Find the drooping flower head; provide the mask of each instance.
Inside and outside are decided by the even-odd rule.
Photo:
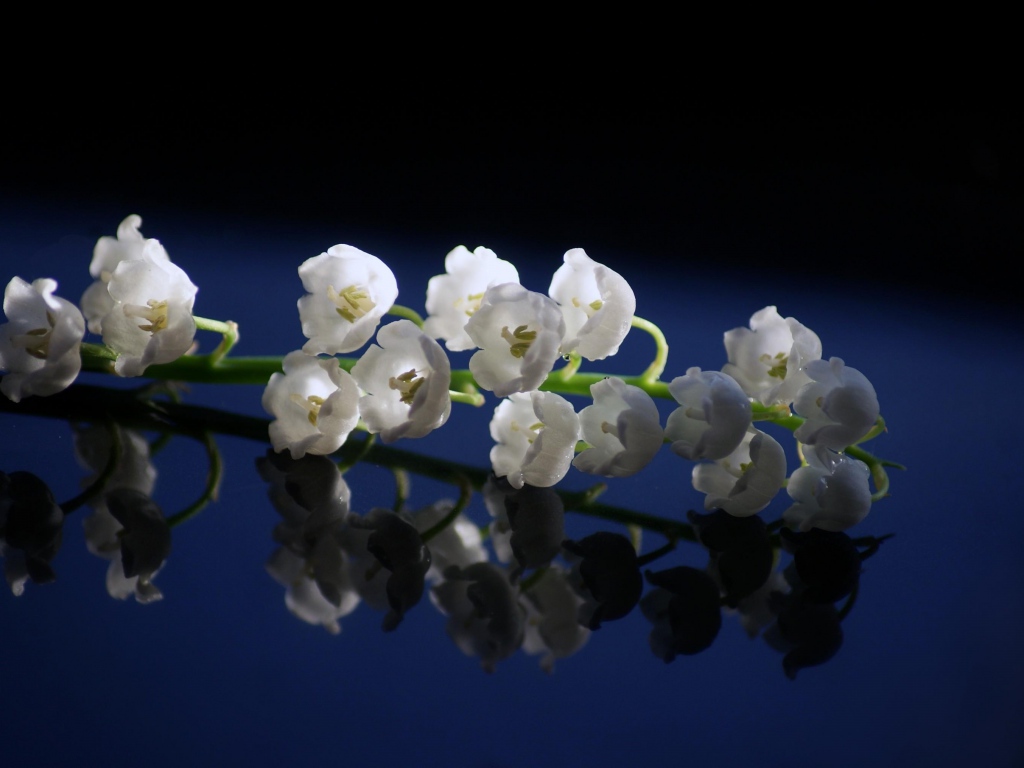
[[[0,326],[0,371],[6,372],[0,383],[0,391],[14,402],[31,395],[48,396],[64,390],[74,381],[81,369],[80,347],[85,331],[85,322],[81,313],[71,302],[53,295],[58,282],[43,277],[30,284],[15,276],[5,290],[3,309],[9,321]]]
[[[559,395],[549,392],[514,393],[497,406],[490,424],[490,433],[496,444],[489,453],[495,476],[505,477],[514,488],[522,488],[525,483],[539,487],[551,487],[565,476],[573,458],[580,433],[579,418],[568,401]]]
[[[816,449],[803,451],[807,465],[795,471],[787,484],[787,493],[796,502],[782,514],[787,524],[802,531],[818,528],[828,531],[843,531],[862,521],[870,510],[872,501],[869,483],[870,470],[863,462],[820,446]]]
[[[754,428],[750,428],[737,448],[731,453],[713,463],[698,464],[692,471],[692,481],[695,489],[706,494],[705,510],[722,509],[732,515],[741,517],[755,514],[767,507],[781,488],[786,476],[786,459],[784,449],[773,437]]]
[[[392,307],[398,295],[397,281],[391,269],[380,259],[349,245],[338,244],[317,256],[306,260],[297,270],[307,293],[297,301],[303,333],[308,339],[302,350],[309,354],[343,354],[359,349],[371,338],[381,319]]]
[[[703,372],[697,367],[688,368],[685,376],[677,377],[669,384],[669,391],[680,405],[667,419],[665,434],[671,441],[671,449],[679,455],[692,460],[723,458],[733,452],[743,439],[752,420],[752,410],[748,397],[730,375],[712,371]]]
[[[573,460],[571,464],[582,471],[607,477],[622,477],[631,476],[645,467],[653,458],[663,443],[663,432],[657,407],[650,395],[638,387],[626,384],[621,379],[610,377],[593,384],[590,389],[594,402],[579,413],[583,439],[591,446],[580,453]]]
[[[518,270],[509,262],[498,258],[492,250],[478,246],[471,254],[465,246],[460,245],[448,253],[445,260],[445,274],[431,277],[428,283],[425,307],[428,314],[424,324],[424,331],[433,338],[445,339],[445,347],[452,351],[470,350],[476,346],[465,330],[466,322],[479,308],[485,292],[491,285],[519,282]]]
[[[268,430],[275,452],[289,450],[293,459],[300,459],[307,453],[319,455],[329,454],[341,447],[358,422],[359,388],[350,374],[339,367],[337,360],[312,356],[299,350],[289,353],[283,360],[283,373],[273,373],[262,396],[262,407],[275,418]]]
[[[630,329],[636,306],[634,293],[625,279],[605,265],[595,262],[579,247],[566,252],[563,265],[554,274],[548,293],[559,305],[565,320],[566,330],[561,350],[564,355],[575,351],[588,360],[600,360],[615,354]]]
[[[537,389],[551,371],[559,356],[559,347],[565,331],[565,323],[557,304],[547,296],[528,290],[517,283],[504,283],[488,288],[478,309],[465,325],[466,332],[479,349],[470,359],[469,367],[477,384],[501,398],[517,392],[527,392]]]
[[[90,265],[90,273],[95,280],[84,292],[80,302],[90,333],[102,334],[102,321],[114,307],[114,300],[110,297],[107,286],[117,266],[123,261],[146,259],[159,262],[170,261],[167,252],[158,240],[143,237],[140,231],[142,220],[140,216],[132,214],[125,218],[118,227],[116,237],[104,236],[99,238],[94,248],[92,261]]]
[[[197,288],[182,269],[169,261],[138,259],[121,262],[115,269],[106,288],[115,305],[102,321],[104,343],[118,354],[114,370],[119,376],[132,377],[141,375],[149,365],[172,362],[188,352],[192,345],[196,331],[196,325],[192,313]]]
[[[844,365],[844,360],[833,356],[829,361],[813,360],[805,366],[804,371],[813,380],[801,388],[792,406],[796,412],[808,420],[793,433],[797,440],[805,445],[818,446],[840,451],[864,437],[876,423],[880,410],[875,390],[868,379],[858,370]]]
[[[766,405],[791,403],[800,387],[810,380],[801,369],[810,361],[820,359],[822,350],[821,342],[816,334],[793,318],[781,318],[775,306],[768,306],[757,312],[751,318],[749,328],[736,328],[725,333],[724,341],[729,362],[721,370],[736,379],[746,394]]]
[[[360,400],[358,407],[370,433],[379,433],[386,444],[403,437],[412,438],[422,437],[446,422],[451,410],[450,386],[451,376],[449,360],[440,345],[410,321],[404,319],[385,325],[377,335],[378,344],[370,345],[350,372],[359,386],[366,394]]]

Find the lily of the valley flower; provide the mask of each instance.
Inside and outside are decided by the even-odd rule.
[[[196,331],[196,325],[192,313],[197,288],[180,267],[168,261],[137,259],[122,262],[115,268],[107,287],[115,305],[102,321],[104,343],[118,354],[114,370],[119,376],[132,377],[141,375],[149,365],[172,362],[188,352],[192,345]]]
[[[698,464],[692,471],[692,481],[695,489],[706,494],[704,506],[706,510],[721,509],[735,516],[742,517],[755,514],[767,507],[781,488],[786,476],[786,459],[784,449],[773,437],[754,428],[750,428],[737,448],[731,453],[713,463]]]
[[[350,374],[339,367],[337,360],[312,356],[299,350],[288,353],[283,362],[284,373],[272,374],[262,397],[263,408],[276,418],[269,427],[269,435],[275,451],[280,452],[288,449],[293,459],[300,459],[307,453],[321,455],[331,453],[341,447],[358,422],[359,388]]]
[[[372,336],[384,314],[390,310],[398,295],[397,281],[391,269],[380,259],[349,245],[338,244],[317,256],[306,260],[297,270],[307,293],[297,301],[303,333],[308,339],[302,350],[309,354],[338,354],[360,349]]]
[[[0,391],[15,403],[30,395],[48,396],[64,390],[74,381],[81,369],[80,347],[85,331],[85,322],[81,313],[71,302],[53,295],[58,282],[43,277],[30,284],[15,276],[6,287],[3,308],[9,322],[0,325],[0,370],[7,372],[0,383]]]
[[[820,360],[810,361],[803,370],[813,380],[798,391],[793,405],[794,411],[807,419],[793,434],[800,443],[841,451],[867,434],[876,423],[880,410],[875,390],[868,379],[858,370],[846,366],[841,358],[833,357],[828,361]]]
[[[677,377],[669,384],[669,391],[680,405],[667,419],[665,434],[672,442],[671,449],[679,455],[692,460],[724,458],[734,451],[743,439],[752,420],[752,410],[748,397],[731,376],[713,371],[702,372],[699,367],[688,368],[685,376]]]
[[[445,259],[445,274],[432,277],[428,282],[425,306],[428,316],[424,324],[424,331],[433,338],[445,339],[445,347],[452,351],[470,350],[476,346],[465,330],[466,323],[479,308],[485,292],[491,285],[519,282],[518,270],[509,262],[498,258],[492,250],[478,246],[471,254],[465,246],[460,245],[448,253]]]
[[[563,265],[554,273],[548,294],[559,304],[565,318],[566,330],[561,350],[564,355],[575,351],[588,360],[600,360],[615,354],[630,329],[636,306],[635,295],[626,280],[605,265],[595,262],[580,247],[565,252]]]
[[[818,528],[828,531],[843,531],[857,524],[865,518],[871,508],[871,493],[869,485],[869,469],[863,462],[819,446],[817,449],[804,451],[804,457],[807,464],[794,472],[787,485],[787,492],[795,503],[782,514],[787,524],[802,531]]]
[[[371,433],[379,433],[386,444],[403,437],[412,438],[422,437],[447,422],[451,408],[450,388],[451,374],[449,360],[439,344],[410,321],[404,319],[385,325],[377,335],[378,345],[371,345],[352,369],[351,373],[359,387],[366,393],[359,401],[360,413]]]
[[[588,473],[609,477],[622,477],[631,476],[645,467],[655,455],[663,443],[663,436],[658,409],[650,395],[638,387],[625,384],[621,379],[610,377],[592,385],[590,389],[594,402],[579,413],[583,439],[591,446],[576,456],[572,463],[576,468]]]
[[[122,261],[145,259],[157,262],[169,262],[169,255],[158,240],[143,237],[139,229],[142,223],[141,217],[133,214],[125,218],[118,227],[116,237],[104,236],[99,238],[94,248],[92,261],[90,265],[90,273],[95,280],[82,295],[80,305],[91,333],[102,334],[102,321],[114,307],[114,302],[109,293],[107,287],[116,268]]]
[[[775,306],[767,306],[750,317],[750,328],[736,328],[725,333],[724,340],[729,362],[721,370],[736,379],[746,394],[766,405],[791,404],[800,387],[811,379],[801,369],[810,361],[820,359],[822,350],[821,342],[817,335],[793,318],[781,318]]]
[[[132,488],[117,488],[107,494],[105,500],[108,509],[117,526],[109,528],[108,532],[119,545],[120,558],[112,563],[107,575],[107,590],[113,596],[123,599],[134,592],[137,602],[145,604],[162,599],[162,592],[151,582],[163,566],[171,550],[171,530],[158,505],[146,494]]]
[[[565,322],[557,304],[547,296],[528,290],[517,283],[504,283],[488,288],[477,310],[465,325],[466,332],[479,349],[470,359],[469,368],[479,386],[501,397],[537,389],[551,371],[559,356],[559,347],[565,332]]]
[[[524,484],[549,488],[564,477],[572,461],[580,433],[579,418],[568,401],[559,395],[549,392],[514,393],[497,406],[490,424],[490,434],[497,444],[489,452],[495,476],[505,477],[514,488],[522,488]]]

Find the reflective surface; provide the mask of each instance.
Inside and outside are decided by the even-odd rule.
[[[640,315],[660,325],[671,345],[666,380],[694,366],[717,371],[726,360],[721,335],[769,303],[818,332],[827,356],[839,356],[872,379],[889,429],[867,447],[909,468],[891,472],[892,490],[850,534],[854,544],[789,540],[774,564],[763,546],[789,501],[783,493],[759,516],[767,526],[727,532],[727,547],[758,567],[731,573],[737,594],[796,569],[795,560],[864,558],[856,589],[840,575],[818,583],[814,604],[795,616],[777,604],[760,631],[742,609],[707,607],[708,547],[682,537],[670,551],[656,525],[641,530],[639,564],[611,556],[634,531],[624,510],[667,520],[671,531],[721,541],[702,514],[703,497],[689,483],[691,465],[664,448],[639,476],[609,480],[596,508],[577,503],[595,479],[572,471],[554,496],[522,504],[495,488],[485,501],[493,397],[480,409],[455,404],[449,424],[431,435],[367,455],[344,474],[350,505],[365,527],[337,528],[337,509],[312,500],[344,498],[333,469],[268,455],[259,387],[191,385],[179,393],[184,407],[208,407],[247,417],[213,438],[224,470],[216,500],[191,514],[206,487],[211,447],[185,433],[162,439],[145,421],[114,437],[124,455],[152,453],[126,472],[172,522],[170,554],[152,580],[163,599],[115,599],[107,591],[113,552],[88,504],[68,513],[61,536],[45,525],[36,552],[57,578],[2,597],[6,753],[14,761],[94,763],[134,755],[153,765],[356,759],[473,766],[655,763],[790,765],[1012,765],[1024,756],[1017,727],[1024,710],[1021,534],[1007,384],[1021,377],[1020,333],[989,308],[883,291],[866,296],[804,279],[750,281],[711,272],[692,275],[583,243],[633,284]],[[158,238],[199,287],[195,314],[240,322],[239,355],[283,354],[303,344],[296,311],[298,263],[337,242],[349,242],[388,261],[399,279],[399,302],[421,311],[426,280],[443,269],[443,253],[367,235],[174,219],[139,210],[145,235]],[[84,390],[74,424],[51,415],[30,416],[5,402],[0,471],[32,491],[23,471],[41,478],[63,504],[105,469],[112,432],[86,437],[88,410],[107,396]],[[128,211],[23,211],[0,219],[0,260],[9,276],[56,278],[60,294],[75,301],[89,283],[88,264],[96,237],[110,233]],[[539,620],[516,627],[506,588],[510,571],[542,593],[536,565],[552,559],[549,575],[582,580],[580,559],[613,564],[587,578],[616,587],[586,627],[561,624],[543,643]],[[463,515],[493,533],[470,556],[431,530],[465,491],[415,454],[477,468]],[[518,267],[523,285],[544,292],[565,248],[484,242]],[[618,355],[592,368],[633,375],[647,366],[654,346],[634,330]],[[421,540],[374,508],[391,509],[403,494]],[[142,383],[88,374],[81,383],[123,389]],[[303,594],[316,589],[338,599],[335,611]],[[552,583],[551,604],[575,598]],[[369,571],[373,578],[359,590],[349,578]],[[438,591],[441,565],[455,567]]]

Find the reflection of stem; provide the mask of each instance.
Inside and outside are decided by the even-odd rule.
[[[661,547],[648,553],[645,555],[637,558],[637,565],[642,568],[647,565],[675,549],[675,539],[670,537],[668,542]]]
[[[408,474],[404,469],[392,466],[391,470],[395,480],[396,488],[396,496],[393,508],[393,512],[397,513],[401,512],[409,496],[409,492],[410,486]]]
[[[421,540],[424,544],[428,542],[437,535],[444,531],[466,508],[471,500],[473,489],[472,485],[467,478],[460,478],[459,484],[460,488],[460,495],[459,499],[450,511],[437,523],[429,528],[421,534]]]
[[[849,614],[855,604],[859,589],[859,579],[854,581],[852,589],[842,609],[838,613],[837,617],[840,622]]]
[[[117,424],[108,419],[103,423],[111,440],[111,448],[106,462],[103,469],[96,479],[83,491],[71,499],[59,505],[65,516],[91,500],[99,496],[119,464],[123,453],[123,448]]]
[[[659,327],[650,321],[634,316],[632,320],[631,325],[650,334],[653,338],[656,345],[656,351],[655,358],[646,370],[639,378],[647,384],[652,384],[658,381],[667,364],[668,346],[667,340]]]
[[[211,501],[215,501],[218,495],[223,468],[220,453],[211,433],[204,432],[201,439],[206,449],[209,463],[206,483],[201,496],[188,507],[167,519],[168,526],[172,528],[196,515]]]

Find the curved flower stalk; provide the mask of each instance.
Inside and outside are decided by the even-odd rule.
[[[114,302],[108,291],[108,285],[115,269],[123,261],[146,259],[157,262],[170,262],[169,255],[158,240],[143,237],[140,231],[142,220],[140,216],[133,214],[126,217],[118,226],[116,237],[104,236],[99,238],[95,246],[89,272],[95,280],[82,295],[80,305],[91,333],[103,335],[102,322],[114,307]]]
[[[283,361],[283,373],[276,373],[271,376],[262,397],[262,407],[275,418],[269,426],[269,435],[275,451],[289,450],[293,459],[299,459],[308,453],[321,455],[332,453],[341,446],[359,421],[359,389],[351,374],[339,367],[336,360],[315,357],[298,350],[288,354]]]
[[[361,348],[372,336],[384,314],[390,310],[398,296],[397,281],[391,269],[380,259],[349,245],[338,244],[317,256],[306,260],[297,270],[307,294],[297,301],[303,334],[308,338],[302,350],[311,355],[347,353]]]
[[[141,375],[149,365],[172,362],[188,352],[193,343],[197,327],[192,313],[197,288],[181,268],[168,261],[138,260],[121,261],[113,273],[106,289],[115,304],[102,321],[104,343],[118,355],[114,368],[118,375],[132,377]]]
[[[783,518],[788,525],[802,531],[818,528],[828,531],[843,531],[862,521],[870,511],[871,497],[869,482],[870,471],[864,463],[848,456],[820,447],[814,450],[803,451],[807,465],[794,472],[787,485],[787,493],[796,502],[783,513]]]
[[[560,310],[553,300],[542,294],[530,291],[517,283],[504,283],[487,288],[478,310],[466,322],[465,331],[479,349],[470,359],[469,368],[478,385],[500,397],[537,389],[551,371],[559,357],[559,347],[565,332],[565,323]]]
[[[590,638],[591,630],[580,624],[577,618],[583,599],[569,582],[567,571],[557,564],[550,564],[528,590],[520,595],[520,603],[526,610],[525,630],[522,648],[527,654],[540,655],[540,666],[546,672],[553,673],[556,660],[569,657],[581,649]]]
[[[706,494],[704,506],[706,510],[721,509],[734,516],[743,517],[755,514],[767,507],[783,485],[786,475],[786,457],[782,446],[771,436],[754,428],[750,428],[737,448],[731,453],[713,463],[698,464],[692,471],[692,481],[695,489]]]
[[[667,418],[665,435],[671,441],[671,448],[676,454],[691,460],[709,459],[714,460],[724,458],[734,451],[743,439],[752,421],[752,409],[748,398],[735,380],[729,375],[713,371],[702,372],[697,366],[688,369],[685,376],[677,377],[669,384],[669,391],[680,406]]]
[[[391,443],[402,437],[421,438],[446,422],[451,410],[450,384],[451,372],[449,360],[439,344],[410,321],[404,319],[385,325],[376,336],[380,345],[371,344],[351,370],[352,377],[365,394],[359,399],[359,411],[370,433],[379,433],[384,443]]]
[[[8,321],[0,326],[0,370],[7,372],[0,382],[0,391],[14,403],[33,395],[48,396],[64,390],[74,381],[81,369],[80,346],[85,333],[85,319],[71,302],[53,295],[58,285],[54,279],[40,278],[30,284],[15,276],[5,288],[3,308]]]
[[[496,476],[505,477],[513,488],[522,488],[524,484],[549,488],[564,477],[573,459],[580,432],[579,418],[568,401],[559,395],[549,392],[514,393],[497,406],[490,424],[490,434],[497,444],[490,450],[490,459]]]
[[[811,361],[804,368],[804,372],[813,380],[801,388],[794,401],[793,408],[798,414],[807,419],[793,434],[801,444],[841,451],[865,436],[876,424],[880,411],[877,395],[869,380],[859,370],[846,366],[841,358],[832,357],[828,361],[820,360]]]
[[[591,385],[590,389],[594,402],[582,409],[579,415],[583,439],[590,445],[572,460],[573,466],[587,473],[608,477],[629,477],[647,466],[663,443],[664,436],[657,407],[650,395],[638,387],[626,384],[621,379],[610,377]]]
[[[767,306],[750,317],[750,328],[736,328],[725,333],[724,341],[729,361],[721,370],[735,379],[747,395],[765,405],[790,404],[801,386],[811,379],[801,370],[808,362],[821,358],[822,346],[818,335],[791,317],[781,318],[775,306]]]
[[[463,351],[473,349],[476,345],[465,330],[466,323],[479,308],[486,290],[493,285],[504,283],[519,283],[518,270],[509,262],[498,258],[493,251],[481,246],[470,253],[465,246],[459,245],[447,254],[445,261],[445,274],[431,277],[428,282],[425,307],[428,314],[422,329],[431,337],[445,339],[445,346],[451,351]]]
[[[600,360],[615,354],[630,329],[636,306],[635,295],[627,282],[621,275],[602,264],[593,261],[581,247],[565,252],[563,265],[556,270],[549,288],[549,295],[559,304],[565,320],[566,329],[561,348],[561,354],[577,353],[588,360]]]

